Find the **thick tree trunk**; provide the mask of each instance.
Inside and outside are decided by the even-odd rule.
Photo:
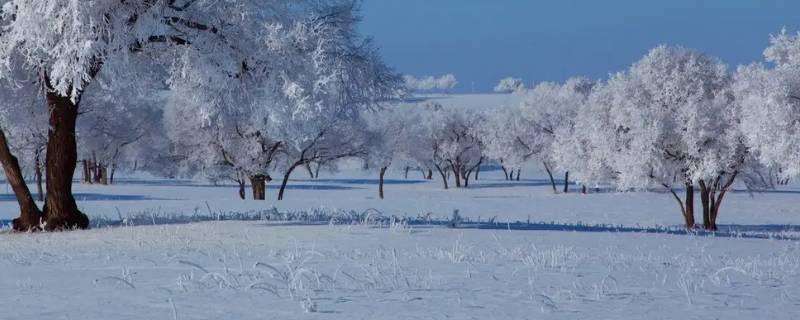
[[[557,194],[557,189],[556,185],[552,172],[547,163],[543,163],[545,169],[549,177],[553,191],[553,192]]]
[[[287,170],[283,178],[281,186],[279,190],[278,199],[279,200],[283,200],[285,189],[288,182],[290,176],[293,171],[297,166],[302,165],[299,163],[295,163]]]
[[[41,151],[37,151],[35,157],[34,171],[36,186],[37,184],[37,191],[38,201],[44,201],[44,194],[42,180],[41,159]]]
[[[82,162],[83,173],[82,178],[82,183],[92,184],[92,176],[90,166],[90,161],[85,159]]]
[[[462,172],[462,166],[460,163],[456,162],[456,164],[451,164],[451,168],[454,175],[455,185],[456,183],[456,188],[460,188],[462,187],[462,183],[461,179],[462,175],[461,170]]]
[[[699,182],[700,190],[700,195],[702,207],[703,224],[704,228],[708,229],[711,223],[710,220],[710,203],[709,194],[710,190],[705,181],[701,179]]]
[[[380,199],[384,199],[384,177],[386,172],[388,168],[387,167],[383,167],[380,169],[379,178],[379,197]]]
[[[267,197],[267,182],[273,180],[269,176],[261,174],[257,174],[257,175],[250,177],[250,183],[253,187],[253,200],[265,200]]]
[[[100,168],[101,177],[100,178],[100,183],[104,185],[108,185],[109,184],[108,175],[108,166],[106,165],[102,165]]]
[[[0,129],[0,163],[2,163],[7,182],[11,187],[15,194],[20,210],[20,216],[12,221],[13,230],[20,231],[30,231],[39,229],[42,214],[35,202],[24,180],[19,164],[18,160],[11,152],[4,132]]]
[[[266,176],[260,174],[250,177],[254,201],[255,200],[265,200],[266,180]]]
[[[587,189],[586,185],[582,185],[582,188],[581,193],[583,194],[587,194]]]
[[[44,207],[45,230],[60,230],[76,228],[85,229],[89,227],[89,220],[87,216],[78,210],[75,200],[72,194],[72,180],[77,162],[77,149],[75,131],[78,112],[78,105],[74,103],[67,97],[63,97],[51,92],[47,92],[47,100],[50,116],[46,156],[46,199]]]
[[[563,191],[564,193],[568,193],[569,189],[568,190],[569,184],[569,171],[565,172],[565,178],[564,182]]]

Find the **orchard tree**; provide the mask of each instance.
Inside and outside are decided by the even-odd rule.
[[[593,81],[583,78],[571,78],[563,84],[544,82],[539,84],[529,91],[520,107],[520,115],[526,123],[523,127],[524,131],[518,132],[515,137],[527,153],[526,158],[535,158],[540,162],[547,173],[554,193],[558,192],[553,174],[557,161],[554,156],[557,138],[571,134],[578,108],[585,103],[594,85]],[[564,192],[568,192],[569,169],[565,167]]]
[[[519,108],[498,108],[500,109],[488,111],[483,116],[485,120],[477,124],[475,131],[475,135],[479,136],[483,143],[482,153],[487,160],[491,160],[499,164],[506,180],[513,180],[514,169],[517,169],[517,177],[519,177],[522,165],[526,162],[531,155],[528,148],[521,139],[522,135],[528,130],[528,123],[521,118],[519,112]]]
[[[599,136],[597,152],[607,158],[605,163],[615,168],[617,187],[623,190],[652,188],[658,184],[668,189],[679,204],[687,228],[694,228],[693,192],[695,183],[700,185],[705,229],[715,230],[718,211],[724,197],[749,159],[737,126],[739,116],[730,90],[731,78],[725,65],[718,60],[685,48],[660,46],[651,51],[627,71],[613,76],[604,88],[603,97],[593,102],[606,104],[598,109],[608,112],[608,116],[597,116],[598,121],[606,120],[602,130],[590,133]],[[686,192],[684,200],[674,191],[674,184],[682,185]]]
[[[377,112],[368,112],[364,114],[367,124],[365,161],[370,169],[377,169],[379,177],[378,184],[378,194],[380,199],[384,199],[384,187],[385,175],[389,168],[396,162],[404,163],[407,171],[408,165],[406,161],[408,152],[409,143],[413,142],[414,137],[408,136],[406,128],[409,124],[403,121],[402,114],[403,110],[396,108],[388,108]]]

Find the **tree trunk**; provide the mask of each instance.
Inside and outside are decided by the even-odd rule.
[[[569,181],[569,171],[565,172],[565,177],[563,191],[564,193],[568,193]]]
[[[404,169],[404,179],[408,180],[408,175],[410,168],[411,167],[406,166]]]
[[[112,165],[111,167],[110,165],[110,171],[108,175],[109,183],[113,185],[115,171],[116,169],[116,165]]]
[[[246,199],[245,184],[246,184],[244,179],[240,177],[236,179],[237,185],[238,183],[238,192],[240,199],[244,200]]]
[[[479,176],[481,165],[478,165],[475,172],[474,179],[476,182],[479,178]]]
[[[426,175],[426,180],[433,180],[433,173],[432,169],[428,169],[427,176]]]
[[[508,171],[507,170],[504,166],[501,165],[501,168],[504,174],[505,178],[506,181],[510,180]]]
[[[587,189],[586,185],[582,185],[582,188],[581,193],[583,194],[587,194]]]
[[[38,201],[44,201],[44,194],[42,182],[42,178],[41,161],[40,156],[41,158],[41,151],[37,150],[35,157],[34,171],[36,186],[37,184],[37,191]]]
[[[265,200],[266,180],[266,176],[258,174],[251,177],[250,178],[254,200]]]
[[[108,165],[103,165],[100,167],[100,171],[101,175],[100,180],[101,184],[106,185],[110,184],[109,183],[108,176]]]
[[[702,178],[699,182],[700,190],[700,194],[702,207],[703,223],[704,228],[708,229],[711,223],[710,220],[710,202],[709,195],[710,189]]]
[[[445,172],[440,166],[436,165],[435,167],[440,174],[442,178],[444,189],[448,189],[448,181],[447,176]]]
[[[284,192],[290,176],[293,171],[297,166],[302,165],[299,163],[295,163],[287,170],[283,178],[281,186],[279,190],[278,200],[283,200]]]
[[[685,217],[685,224],[688,229],[693,229],[695,224],[694,213],[694,187],[692,183],[686,183],[685,198],[685,209],[684,213]]]
[[[89,218],[79,210],[72,194],[72,179],[77,163],[77,149],[75,131],[78,112],[78,104],[74,103],[67,97],[60,96],[52,92],[47,92],[47,101],[50,113],[46,159],[46,199],[44,207],[45,230],[60,230],[76,228],[85,229],[89,227]]]
[[[380,199],[384,199],[384,177],[386,172],[388,168],[387,167],[383,167],[380,169],[379,180],[379,197]]]
[[[557,194],[557,189],[555,181],[551,171],[547,163],[543,163],[545,169],[549,177],[553,191],[553,192]]]
[[[454,175],[455,182],[456,184],[456,188],[461,188],[462,186],[461,180],[462,172],[461,174],[462,169],[462,165],[458,162],[454,163],[456,164],[451,164],[451,168]]]
[[[82,162],[83,171],[82,180],[83,183],[92,184],[91,175],[92,177],[91,172],[89,160],[84,159]]]
[[[305,168],[306,168],[309,175],[311,179],[313,179],[315,178],[314,173],[311,167],[311,165],[312,164],[309,163],[305,164]]]
[[[521,168],[518,168],[516,174],[516,181],[520,181]]]
[[[0,129],[0,163],[2,163],[7,182],[11,187],[16,197],[20,210],[20,216],[12,221],[13,230],[20,231],[30,231],[39,229],[42,214],[35,202],[24,180],[19,164],[18,160],[11,152],[6,139],[4,132]]]
[[[320,170],[322,166],[321,164],[318,164],[315,169],[314,172],[314,179],[318,179],[319,177]]]

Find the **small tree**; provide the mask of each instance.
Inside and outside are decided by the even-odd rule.
[[[509,77],[501,79],[498,84],[494,87],[494,91],[500,93],[512,93],[523,92],[525,89],[525,85],[522,79],[518,78]]]

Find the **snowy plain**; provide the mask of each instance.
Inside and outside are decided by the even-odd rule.
[[[667,193],[587,193],[553,194],[548,182],[529,167],[520,181],[505,182],[500,171],[484,171],[469,189],[443,190],[439,181],[423,181],[419,172],[411,171],[408,181],[396,170],[387,175],[386,200],[377,200],[376,179],[367,172],[349,170],[312,180],[297,174],[282,202],[275,201],[276,189],[269,188],[266,201],[238,200],[235,186],[214,186],[207,183],[137,177],[119,180],[113,186],[74,185],[80,208],[97,220],[106,216],[107,221],[140,215],[211,215],[222,212],[292,211],[341,209],[405,217],[429,216],[446,221],[456,209],[464,220],[493,220],[501,227],[491,229],[451,228],[443,225],[346,223],[319,223],[260,221],[213,221],[192,223],[99,227],[86,231],[46,234],[0,234],[0,299],[4,300],[1,319],[388,319],[723,319],[788,318],[800,311],[800,248],[799,241],[696,234],[647,233],[646,228],[679,226],[681,221],[676,205]],[[777,232],[792,235],[800,222],[799,196],[793,187],[762,193],[735,192],[727,199],[720,217],[721,228]],[[16,210],[12,195],[5,193],[0,204],[1,219],[13,218]],[[503,222],[548,223],[553,230],[503,228]],[[624,233],[614,229],[567,228],[573,226],[626,226]]]

